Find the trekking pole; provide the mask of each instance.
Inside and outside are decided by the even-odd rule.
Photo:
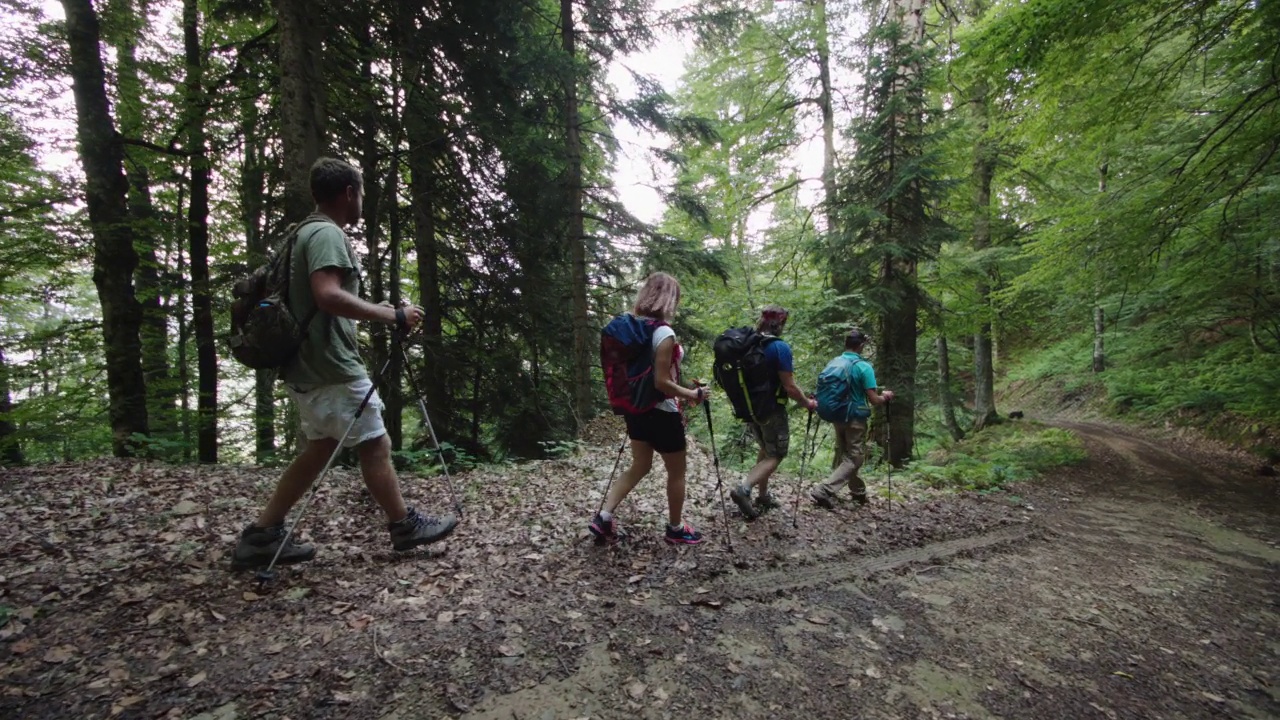
[[[404,346],[403,337],[399,337],[397,341],[410,385],[416,396],[418,407],[429,433],[430,438],[437,451],[453,502],[455,511],[461,516],[463,512],[463,504],[452,480],[443,449],[439,442],[427,409],[423,394],[417,383],[410,359]]]
[[[725,539],[730,553],[734,552],[732,544],[722,479],[720,469],[720,464],[715,442],[712,416],[709,399],[704,399],[703,403],[708,426],[713,455],[713,461],[722,511],[722,517],[725,528]]]
[[[289,524],[275,554],[267,567],[256,574],[260,589],[275,578],[274,568],[283,550],[288,544],[294,529],[300,521],[332,467],[343,450],[345,441],[369,404],[378,383],[385,374],[390,364],[390,354],[375,379],[371,379],[370,386],[363,399],[319,475],[295,515],[293,523]]]
[[[603,509],[604,504],[607,502],[607,498],[621,461],[626,448],[628,437],[626,433],[624,433],[614,465],[599,506],[597,512],[598,515]]]
[[[886,445],[887,475],[889,510],[892,511],[892,457],[891,430],[890,403],[886,402],[884,408],[886,427]]]
[[[810,409],[806,423],[805,435],[802,444],[802,453],[801,458],[802,464],[795,494],[795,500],[793,512],[793,528],[798,528],[798,516],[801,494],[803,490],[807,464],[812,459],[808,448],[812,443],[814,453],[816,453],[816,431],[813,432],[814,440],[810,441],[810,434],[813,423],[814,412]]]

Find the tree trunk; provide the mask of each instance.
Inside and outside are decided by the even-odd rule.
[[[218,373],[209,271],[209,192],[211,172],[206,143],[205,128],[207,113],[203,85],[202,51],[199,36],[199,0],[183,0],[183,31],[186,66],[185,99],[187,106],[187,149],[190,154],[190,203],[188,207],[188,225],[194,326],[197,351],[198,392],[197,425],[198,460],[203,463],[217,463],[217,401]]]
[[[1095,373],[1102,373],[1106,368],[1104,346],[1105,318],[1105,309],[1099,305],[1094,307],[1094,340],[1092,362],[1092,371]]]
[[[315,204],[309,188],[310,168],[324,151],[325,105],[325,88],[320,70],[323,34],[319,29],[320,4],[299,0],[274,0],[278,20],[280,101],[285,218],[287,222],[296,222],[311,212]]]
[[[379,165],[380,148],[379,139],[380,116],[376,99],[381,92],[374,82],[372,29],[374,18],[371,12],[367,20],[356,27],[358,45],[363,49],[360,76],[364,99],[361,121],[361,171],[364,178],[365,194],[363,217],[367,247],[366,276],[369,282],[369,301],[376,303],[387,301],[381,243],[382,239],[383,181]],[[373,368],[382,368],[392,350],[390,327],[378,322],[371,327],[372,344],[371,359]],[[384,421],[390,434],[390,417],[392,408],[388,402],[391,395],[391,378],[385,375],[379,378],[378,393],[387,405]]]
[[[17,429],[11,418],[13,408],[10,391],[9,376],[7,363],[2,347],[0,347],[0,465],[11,467],[25,465],[25,459],[20,445],[17,438]]]
[[[157,256],[160,234],[160,226],[152,198],[148,149],[125,148],[126,173],[129,186],[128,203],[134,236],[134,245],[139,257],[135,281],[142,314],[141,337],[143,370],[148,396],[148,419],[153,432],[163,433],[172,429],[176,392],[170,374],[168,354],[168,313],[163,303],[164,289],[161,283],[162,265]],[[113,42],[116,54],[118,106],[117,119],[123,137],[146,139],[147,129],[144,114],[143,85],[136,56],[137,44],[145,19],[131,0],[110,5],[114,24],[120,27]]]
[[[824,157],[822,180],[824,192],[823,204],[827,224],[826,233],[834,232],[837,222],[835,162],[836,164],[834,110],[830,63],[829,33],[827,14],[827,0],[814,0],[815,20],[817,35],[817,47],[821,92],[819,100],[823,125]]]
[[[1093,310],[1094,338],[1094,343],[1092,361],[1092,372],[1097,373],[1104,372],[1106,365],[1104,347],[1105,319],[1105,312],[1100,303],[1101,293],[1098,289],[1095,293],[1095,306]],[[1099,192],[1104,195],[1107,190],[1109,164],[1105,162],[1099,168]]]
[[[880,268],[880,284],[885,296],[893,299],[881,318],[878,345],[886,387],[893,390],[899,399],[889,411],[889,436],[886,440],[888,460],[895,465],[901,465],[911,458],[914,447],[914,419],[918,329],[919,291],[917,282],[918,258],[911,254],[886,253]],[[923,229],[926,214],[923,194],[918,181],[914,181],[885,206],[888,240],[909,248],[915,240],[912,236]],[[890,140],[890,177],[897,176],[897,164],[909,161],[910,149],[902,142],[908,134],[923,132],[921,112],[913,109],[896,116],[889,126],[894,136]],[[924,39],[924,0],[894,0],[896,20],[905,26],[904,41],[918,48]],[[899,68],[899,76],[894,85],[895,94],[920,91],[911,89],[923,70],[912,63]],[[906,101],[902,106],[913,107],[918,103]]]
[[[943,412],[945,425],[953,439],[958,441],[964,438],[965,434],[958,422],[956,416],[949,357],[948,343],[945,335],[939,333],[935,341],[936,347],[939,378],[939,397]]]
[[[145,377],[142,368],[140,330],[143,316],[134,291],[133,276],[139,261],[134,247],[127,206],[128,183],[123,170],[123,152],[111,114],[101,53],[99,23],[90,0],[63,0],[70,57],[70,69],[77,112],[77,134],[80,158],[87,182],[86,197],[94,244],[93,277],[102,309],[109,398],[109,417],[113,435],[113,454],[123,457],[137,454],[135,436],[149,435]]]
[[[261,120],[256,99],[251,97],[241,103],[242,134],[244,139],[244,153],[242,158],[240,183],[243,214],[249,264],[256,267],[266,262],[270,252],[265,231],[266,195],[265,138],[258,133],[258,126]],[[255,375],[254,433],[255,439],[255,459],[260,464],[265,464],[274,456],[276,447],[274,372],[269,370],[256,370]]]
[[[447,435],[454,425],[451,399],[448,390],[450,367],[445,351],[443,332],[443,310],[440,273],[440,241],[438,234],[435,201],[436,174],[440,163],[438,138],[442,135],[436,110],[421,93],[411,94],[412,88],[406,88],[405,122],[409,165],[409,185],[414,223],[414,242],[417,258],[418,279],[424,316],[422,324],[424,367],[417,370],[413,376],[420,382],[438,435]],[[429,48],[419,47],[422,37],[410,37],[407,46],[419,86],[433,82],[434,72],[430,59]]]
[[[989,133],[989,89],[985,81],[977,81],[970,103],[980,135],[974,153],[974,193],[972,246],[979,254],[991,246],[991,190],[996,164],[996,156]],[[975,377],[974,404],[974,430],[979,431],[998,417],[994,396],[994,361],[991,314],[992,268],[984,260],[976,290],[981,318],[979,329],[974,338]]]
[[[390,224],[389,295],[389,301],[397,307],[401,302],[400,275],[401,250],[404,241],[399,200],[400,163],[397,158],[392,165],[388,179],[387,197],[390,203]],[[394,451],[403,448],[403,414],[404,402],[402,390],[403,360],[397,348],[390,348],[392,361],[388,369],[388,394],[384,401],[387,406],[387,413],[384,419]]]
[[[576,47],[576,33],[574,25],[572,0],[560,0],[560,12],[562,47],[567,57],[568,76],[564,80],[564,112],[566,127],[566,184],[569,218],[567,233],[571,270],[573,409],[579,432],[592,415],[591,359],[591,333],[588,302],[588,276],[584,214],[583,172]]]

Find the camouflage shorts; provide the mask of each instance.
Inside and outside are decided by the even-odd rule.
[[[749,422],[748,424],[759,446],[763,451],[766,457],[781,459],[785,458],[789,450],[789,420],[785,407],[779,407],[769,416],[759,423]]]

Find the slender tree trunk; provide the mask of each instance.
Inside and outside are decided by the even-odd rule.
[[[1106,364],[1104,343],[1105,327],[1105,309],[1100,305],[1101,293],[1099,289],[1095,294],[1095,305],[1093,309],[1094,341],[1092,360],[1092,371],[1097,374],[1106,370]],[[1099,168],[1099,192],[1104,195],[1107,190],[1109,164],[1105,162]]]
[[[440,237],[436,225],[435,182],[440,163],[438,139],[442,133],[433,100],[419,92],[410,93],[411,88],[406,88],[406,105],[404,109],[404,124],[408,146],[408,170],[410,186],[410,205],[413,211],[413,244],[417,253],[417,282],[422,293],[422,346],[425,367],[416,370],[415,375],[425,393],[436,435],[450,434],[453,427],[453,403],[448,384],[453,368],[444,346],[444,306],[440,283]],[[421,37],[408,39],[413,67],[419,68],[416,80],[418,84],[434,82],[435,74],[428,47],[421,46]]]
[[[17,437],[17,429],[11,417],[13,406],[11,398],[8,366],[2,347],[0,347],[0,465],[11,467],[20,466],[26,464],[22,449]]]
[[[203,81],[202,51],[199,36],[199,0],[183,0],[183,30],[186,65],[187,149],[190,154],[190,203],[188,209],[188,221],[194,324],[197,352],[198,385],[197,428],[198,460],[203,463],[217,463],[217,403],[218,373],[209,271],[209,189],[211,182],[211,170],[207,153],[205,129],[207,113]]]
[[[585,234],[581,123],[578,94],[578,78],[576,48],[576,33],[573,16],[573,0],[560,0],[560,19],[563,50],[567,57],[568,75],[564,80],[564,112],[566,127],[566,175],[569,218],[567,236],[571,266],[571,291],[573,367],[573,408],[579,431],[592,414],[591,359],[590,353],[591,333],[588,302],[588,275]]]
[[[123,170],[123,152],[112,117],[105,84],[105,73],[101,56],[99,21],[89,0],[63,0],[70,57],[70,68],[77,111],[77,134],[81,161],[86,179],[86,198],[94,244],[93,278],[102,308],[109,397],[109,416],[113,434],[113,453],[119,457],[136,454],[135,435],[149,435],[146,388],[142,365],[140,331],[143,316],[134,291],[133,277],[139,263],[130,228],[127,201],[128,183]]]
[[[140,148],[125,148],[126,173],[129,184],[128,203],[139,264],[134,278],[142,311],[141,337],[143,370],[148,396],[148,419],[153,432],[163,433],[171,430],[176,393],[170,374],[168,351],[168,313],[163,303],[162,264],[158,258],[160,227],[152,198],[148,151]],[[137,44],[146,19],[131,0],[110,5],[114,24],[119,28],[115,36],[118,104],[117,119],[122,136],[146,139],[147,129],[144,114],[143,85],[136,56]]]
[[[364,99],[361,121],[361,156],[360,163],[365,185],[363,216],[367,249],[366,276],[369,282],[369,300],[377,304],[387,301],[382,253],[383,176],[379,166],[380,147],[379,140],[380,115],[376,99],[382,90],[375,83],[373,68],[373,26],[375,19],[370,5],[370,14],[366,22],[357,26],[358,43],[362,50],[360,78]],[[371,361],[374,368],[382,368],[392,351],[390,327],[376,323],[371,329],[372,341]],[[384,421],[390,434],[391,406],[388,401],[391,395],[391,378],[385,375],[379,378],[378,394],[387,405]]]
[[[390,221],[389,228],[390,237],[389,284],[389,301],[398,307],[401,302],[400,276],[401,249],[404,243],[399,196],[401,166],[398,157],[393,160],[388,177],[387,197],[389,204]],[[387,406],[387,413],[384,419],[394,451],[403,448],[403,414],[404,402],[402,390],[403,359],[397,348],[388,348],[392,355],[392,362],[388,369],[388,394],[384,400]]]
[[[945,425],[953,439],[957,441],[963,439],[965,435],[956,418],[954,397],[951,377],[948,342],[945,336],[940,332],[935,341],[936,347],[939,378],[939,397],[943,412]]]
[[[265,229],[266,195],[265,139],[257,130],[261,119],[256,98],[251,97],[241,103],[242,133],[244,140],[244,152],[241,167],[240,189],[249,263],[253,268],[266,262],[269,252]],[[265,464],[274,456],[276,447],[274,372],[269,370],[256,370],[255,375],[254,433],[255,437],[255,456],[258,464]]]
[[[988,135],[988,90],[985,82],[979,82],[970,105],[976,115],[980,137],[975,150],[974,173],[974,209],[972,247],[979,252],[987,250],[991,244],[991,190],[996,164],[995,153]],[[998,417],[994,397],[994,363],[991,313],[991,275],[993,268],[983,266],[976,290],[982,321],[974,338],[975,386],[974,409],[975,413],[974,430],[979,431]]]
[[[835,127],[827,10],[827,0],[814,0],[815,23],[817,34],[817,45],[820,86],[820,96],[819,101],[823,125],[824,157],[822,180],[824,192],[823,205],[827,224],[826,232],[833,233],[837,225],[836,188],[835,166],[836,162],[835,139]]]
[[[299,221],[313,210],[314,203],[309,186],[310,168],[325,150],[325,87],[320,70],[320,57],[323,34],[320,30],[321,4],[298,0],[274,0],[278,22],[281,132],[283,152],[285,219],[289,222]]]

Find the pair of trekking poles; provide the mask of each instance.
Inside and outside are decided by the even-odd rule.
[[[800,491],[803,487],[806,474],[806,464],[811,463],[816,453],[818,442],[816,429],[810,434],[814,419],[814,411],[809,411],[806,423],[805,443],[802,447],[801,468],[793,513],[793,527],[798,527],[798,516],[801,497]],[[889,405],[886,403],[884,407],[885,417],[885,444],[887,453],[892,446],[891,441],[891,421]],[[892,487],[892,462],[887,464],[888,501],[891,509],[893,492]],[[808,452],[806,453],[806,445],[808,445]]]
[[[796,483],[796,497],[795,510],[791,512],[791,528],[800,528],[800,492],[804,490],[805,468],[818,452],[818,432],[813,427],[813,410],[809,410],[809,418],[805,421],[804,442],[800,449],[800,476]],[[709,400],[703,400],[703,409],[707,415],[707,432],[712,442],[712,465],[716,472],[716,489],[721,499],[721,518],[724,524],[724,543],[728,547],[728,551],[733,552],[733,541],[728,524],[728,507],[724,501],[724,480],[719,469],[719,453],[716,449],[716,425],[712,420],[712,407]],[[623,436],[621,445],[618,445],[618,456],[613,461],[613,469],[609,475],[609,482],[604,484],[604,496],[600,497],[600,505],[596,512],[604,511],[604,503],[608,501],[609,491],[613,486],[613,479],[617,477],[619,467],[622,463],[622,456],[626,451],[628,438]],[[887,403],[884,407],[884,445],[891,446],[891,429],[892,425]],[[888,467],[888,501],[892,510],[893,502],[893,462]]]
[[[367,408],[378,385],[386,375],[394,356],[388,352],[388,357],[370,385],[343,434],[295,515],[294,521],[287,526],[285,535],[269,565],[256,575],[260,586],[275,579],[274,568],[283,550],[287,545],[294,529],[300,521],[320,487],[344,449],[344,443]],[[429,432],[431,441],[438,453],[444,475],[452,498],[455,511],[461,516],[463,511],[463,505],[450,474],[444,451],[440,444],[426,406],[425,397],[417,383],[412,364],[405,348],[406,332],[397,328],[393,333],[393,340],[397,346],[412,389],[416,396],[418,407],[424,423]],[[403,316],[397,311],[398,319]]]
[[[704,408],[712,449],[717,491],[719,495],[725,532],[725,541],[730,552],[734,552],[729,525],[719,458],[715,440],[713,420],[709,399],[702,402]],[[807,463],[816,454],[817,444],[817,431],[812,429],[814,412],[809,410],[801,458],[801,471],[797,483],[795,507],[793,513],[793,527],[798,527],[798,519],[800,495],[803,488]],[[597,513],[602,511],[629,440],[624,434],[609,480],[606,485]],[[886,433],[886,447],[891,444],[891,425],[888,403],[885,407]],[[888,483],[890,507],[892,507],[892,463],[888,467]],[[809,446],[807,453],[805,446]]]

